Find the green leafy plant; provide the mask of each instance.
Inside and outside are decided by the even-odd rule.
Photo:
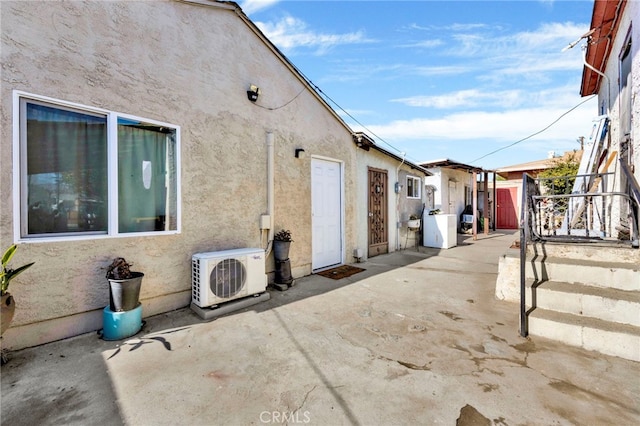
[[[541,182],[550,194],[558,195],[570,193],[572,189],[579,167],[580,159],[576,153],[552,160],[552,167],[540,172],[538,176],[540,178],[547,178]]]
[[[288,230],[283,230],[285,229],[281,230],[275,234],[274,239],[275,241],[279,241],[292,242],[291,232]]]
[[[0,289],[1,295],[5,295],[8,290],[9,285],[11,280],[24,271],[33,265],[36,262],[29,263],[14,269],[9,268],[8,265],[15,253],[17,249],[17,245],[14,244],[7,249],[4,253],[1,260],[2,264],[2,269],[0,277],[0,282],[1,286]]]
[[[538,178],[543,178],[541,182],[545,189],[547,194],[552,195],[561,195],[570,194],[572,190],[580,164],[580,157],[575,151],[573,153],[560,158],[553,159],[551,168],[546,169],[538,174]],[[568,198],[560,198],[555,200],[555,210],[562,213],[566,210]]]

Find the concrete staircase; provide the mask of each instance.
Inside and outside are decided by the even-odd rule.
[[[548,242],[532,244],[528,249],[526,268],[526,303],[528,311],[528,328],[530,336],[541,336],[598,352],[640,362],[640,250],[622,246],[583,244],[561,244]],[[498,285],[501,279],[499,275],[496,291],[498,298],[513,299],[514,293],[502,291],[502,295],[510,293],[510,297],[499,297]],[[508,282],[516,281],[519,287],[519,253],[517,253],[517,279]],[[500,273],[511,268],[501,267]],[[519,288],[516,293],[519,302]]]

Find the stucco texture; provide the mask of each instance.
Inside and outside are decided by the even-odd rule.
[[[232,10],[171,1],[155,2],[0,2],[2,31],[1,150],[0,246],[5,247],[20,238],[14,232],[16,214],[12,155],[17,143],[12,132],[14,90],[174,124],[181,127],[181,232],[174,235],[135,237],[102,237],[84,240],[47,242],[28,241],[20,245],[15,262],[35,261],[36,265],[13,282],[10,289],[18,306],[12,327],[3,339],[6,346],[25,346],[101,327],[96,313],[108,304],[108,286],[102,268],[118,255],[134,263],[134,269],[145,273],[141,294],[145,316],[185,306],[190,300],[190,261],[193,253],[247,247],[266,247],[266,234],[259,229],[260,216],[267,213],[267,157],[266,132],[273,132],[275,148],[275,229],[291,229],[294,240],[290,255],[294,276],[311,273],[311,215],[310,160],[314,155],[341,161],[344,173],[344,252],[351,253],[356,243],[356,180],[355,149],[349,130],[290,69],[243,19]],[[251,83],[260,87],[261,94],[256,104],[249,101],[245,92]],[[294,158],[294,148],[305,148],[305,158]],[[70,330],[49,331],[56,321]],[[269,258],[267,269],[273,270],[273,260]]]

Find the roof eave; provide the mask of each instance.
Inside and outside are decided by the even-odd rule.
[[[624,10],[627,0],[619,0],[618,2],[603,0],[595,0],[593,9],[590,29],[593,31],[589,38],[585,55],[585,59],[587,63],[599,71],[603,72],[610,55],[611,41],[616,35],[620,21],[620,17]],[[599,91],[602,77],[595,71],[585,66],[583,70],[580,92],[581,96],[587,96],[595,94]]]
[[[432,176],[432,173],[427,170],[423,167],[419,165],[407,160],[377,145],[368,135],[363,132],[355,132],[353,135],[353,139],[358,148],[368,151],[371,149],[375,149],[379,152],[396,160],[402,164],[404,163],[412,169],[416,170],[422,173],[426,176]]]

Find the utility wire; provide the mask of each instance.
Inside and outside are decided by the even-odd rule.
[[[534,133],[508,145],[497,149],[491,152],[473,160],[469,163],[473,163],[501,151],[516,145],[529,139],[545,131],[551,127],[559,121],[565,116],[583,104],[587,102],[598,95],[594,94],[579,103],[562,114],[551,123],[544,128]]]
[[[257,104],[254,103],[254,105],[264,109],[272,111],[280,109],[288,105],[296,99],[302,94],[306,87],[303,87],[297,95],[296,95],[291,99],[285,103],[279,106],[275,107],[268,107]]]
[[[313,88],[320,94],[325,98],[336,106],[340,110],[369,133],[394,150],[402,155],[405,155],[405,152],[399,149],[386,141],[381,137],[371,130],[364,125],[352,115],[338,104],[337,102],[324,92],[323,92],[321,88],[314,83],[303,73],[296,66],[295,68]],[[411,158],[411,161],[417,164],[419,163],[419,161]]]

